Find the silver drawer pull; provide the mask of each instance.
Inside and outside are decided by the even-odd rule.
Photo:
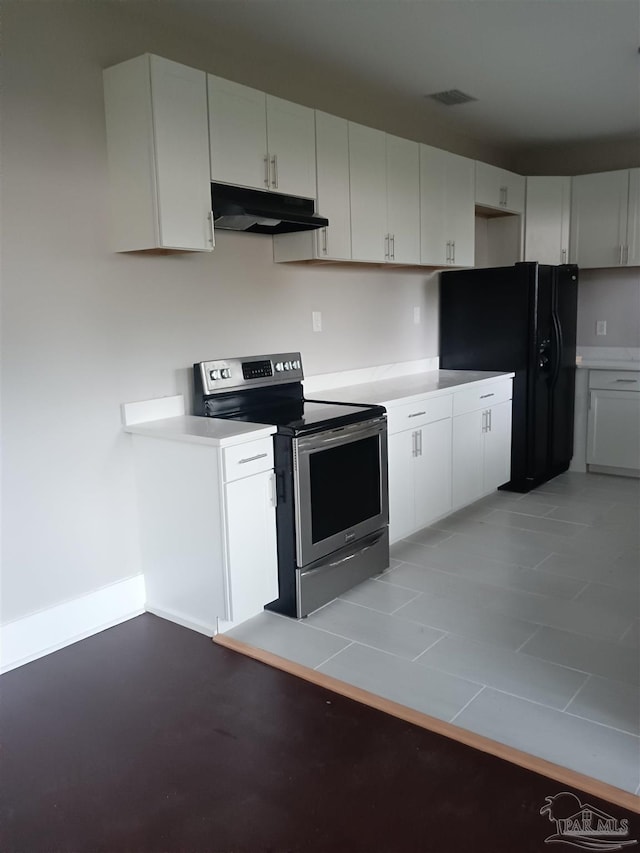
[[[265,453],[258,454],[251,457],[245,458],[239,460],[238,464],[243,464],[255,461],[256,460],[267,457],[269,453],[263,452]]]
[[[424,411],[419,411],[421,412],[412,413],[407,416],[410,418],[424,415],[427,413]]]
[[[495,396],[495,394],[493,393],[488,393],[490,394],[485,394],[480,396],[480,399],[484,399]]]
[[[636,379],[616,379],[615,382],[618,383],[636,383],[639,381]]]

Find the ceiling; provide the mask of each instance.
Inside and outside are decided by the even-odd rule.
[[[180,1],[182,27],[194,27],[202,39],[210,27],[212,32],[226,31],[273,48],[280,60],[291,54],[292,70],[301,57],[321,74],[326,69],[415,101],[415,109],[453,123],[458,131],[489,143],[511,146],[574,142],[640,139],[640,0],[202,0],[198,2]],[[456,88],[478,99],[470,103],[446,107],[424,98],[427,94]]]

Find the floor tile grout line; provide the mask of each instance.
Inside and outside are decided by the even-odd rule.
[[[475,695],[468,700],[463,707],[458,710],[449,721],[452,725],[456,719],[486,688],[486,685],[482,685]]]
[[[516,653],[519,653],[528,642],[533,639],[537,633],[541,630],[543,626],[541,624],[537,624],[534,630],[531,635],[524,640],[515,650]],[[531,654],[530,657],[534,657]],[[531,624],[536,624],[535,622]]]
[[[640,747],[640,731],[634,732],[604,723],[598,720],[580,715],[570,711],[560,711],[567,716],[582,720],[586,722],[600,726],[605,729],[621,733],[634,738],[638,740],[638,744]]]
[[[567,704],[561,711],[566,712],[570,705],[575,700],[578,695],[586,686],[592,679],[593,675],[591,673],[586,676],[584,681],[578,688],[573,695]]]
[[[389,615],[394,616],[401,610],[418,599],[425,596],[425,592],[417,592],[412,598],[400,605],[392,611]],[[434,627],[432,626],[426,626],[429,627]],[[423,622],[419,624],[424,624]]]
[[[412,659],[410,663],[415,663],[427,652],[432,649],[439,643],[447,637],[451,635],[449,631],[443,633],[441,637],[438,638]],[[454,677],[460,677],[459,675]],[[432,630],[437,630],[436,628]],[[435,668],[434,666],[430,668]],[[443,671],[442,669],[438,671]]]
[[[355,641],[350,641],[348,644],[331,655],[325,660],[313,667],[314,670],[318,670],[322,666],[323,666],[338,655],[347,649],[354,645]]]

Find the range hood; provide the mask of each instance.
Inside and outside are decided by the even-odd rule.
[[[316,229],[328,226],[328,220],[315,213],[315,205],[313,200],[264,191],[249,189],[218,183],[211,183],[211,189],[213,216],[216,228],[266,234],[275,234]]]

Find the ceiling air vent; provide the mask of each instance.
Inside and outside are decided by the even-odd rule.
[[[426,97],[433,99],[444,105],[449,106],[466,103],[477,100],[477,99],[457,89],[453,89],[428,95]]]

